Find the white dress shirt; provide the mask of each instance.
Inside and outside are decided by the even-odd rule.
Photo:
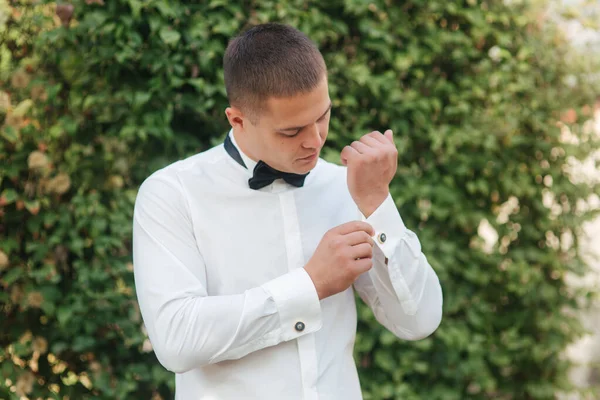
[[[356,303],[352,288],[319,301],[313,282],[303,268],[328,230],[352,220],[366,220],[376,230],[373,268],[359,277],[353,287],[373,311],[378,321],[401,339],[418,340],[431,334],[440,325],[442,310],[442,292],[437,276],[422,253],[418,237],[406,228],[390,196],[368,219],[361,215],[347,188],[345,168],[320,159],[300,189],[279,179],[260,190],[251,190],[247,184],[256,163],[240,151],[247,169],[239,164],[220,146],[174,163],[154,173],[140,187],[134,211],[133,248],[135,285],[143,319],[156,355],[163,366],[176,374],[176,400],[254,399],[269,400],[354,400],[362,398],[353,352],[357,321]]]

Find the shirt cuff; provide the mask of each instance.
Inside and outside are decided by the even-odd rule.
[[[369,223],[375,231],[374,239],[376,243],[386,258],[390,258],[400,240],[405,234],[407,229],[399,213],[392,197],[389,194],[385,201],[376,209],[374,213],[367,218],[361,214],[363,221]]]
[[[288,341],[309,333],[317,332],[322,327],[321,307],[317,292],[312,280],[304,268],[299,268],[268,282],[262,286],[273,298],[278,309],[281,326],[282,338],[283,341]]]

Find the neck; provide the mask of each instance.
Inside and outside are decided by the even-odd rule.
[[[248,138],[244,135],[240,133],[237,129],[233,128],[233,134],[235,142],[241,152],[253,161],[258,163],[259,158],[254,155],[250,150],[248,145],[246,141]]]

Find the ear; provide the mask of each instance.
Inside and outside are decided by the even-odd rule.
[[[225,111],[227,117],[230,124],[232,128],[242,130],[244,129],[245,118],[241,110],[235,107],[228,107]]]

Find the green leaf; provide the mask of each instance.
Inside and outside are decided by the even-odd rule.
[[[66,326],[70,319],[73,314],[72,308],[68,307],[61,307],[57,309],[56,317],[61,326]]]
[[[93,347],[95,343],[95,341],[92,337],[82,336],[77,336],[74,340],[72,345],[72,349],[75,351],[80,352],[84,351]]]
[[[127,0],[127,2],[131,8],[132,9],[132,13],[134,18],[139,18],[141,14],[141,11],[143,7],[143,3],[141,1],[137,0]]]
[[[10,204],[16,201],[19,197],[17,193],[14,189],[5,189],[0,196],[0,197],[3,201],[6,204]]]
[[[24,201],[25,207],[29,212],[33,214],[37,214],[39,212],[40,206],[40,201],[38,200],[34,200],[30,201]]]
[[[18,280],[24,275],[24,271],[20,268],[16,267],[9,269],[2,278],[1,280],[5,285],[9,286],[13,284]]]
[[[168,27],[162,27],[159,34],[164,43],[168,45],[174,45],[178,43],[181,37],[180,33]]]
[[[0,133],[3,138],[9,142],[13,144],[17,142],[20,138],[18,130],[16,129],[12,126],[8,125],[4,125],[4,126],[0,128]]]
[[[13,113],[15,116],[20,117],[25,117],[28,112],[32,106],[34,102],[30,99],[26,99],[21,102],[14,108]]]

